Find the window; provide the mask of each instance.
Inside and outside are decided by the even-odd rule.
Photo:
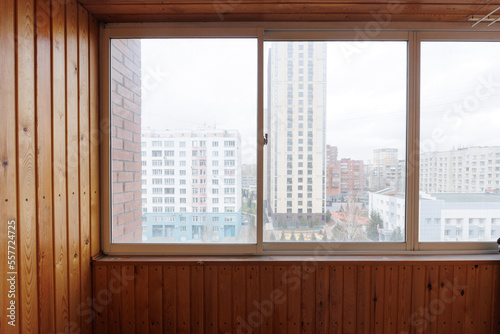
[[[111,218],[119,225],[108,223],[105,252],[120,254],[132,249],[140,253],[161,253],[170,247],[178,253],[253,253],[294,250],[312,251],[319,248],[326,250],[384,251],[494,249],[495,233],[500,230],[499,170],[500,148],[495,126],[500,123],[496,111],[500,101],[499,36],[487,33],[382,31],[372,40],[356,40],[356,31],[335,33],[325,30],[300,32],[300,40],[295,40],[296,30],[265,30],[263,35],[255,36],[255,29],[235,31],[240,37],[216,37],[218,29],[201,30],[196,36],[151,36],[156,38],[128,39],[126,45],[134,47],[136,66],[126,73],[120,73],[113,62],[105,64],[104,73],[111,73],[101,86],[110,88],[109,112],[102,112],[116,122],[124,106],[117,105],[115,86],[123,76],[131,75],[136,97],[126,108],[139,120],[140,131],[120,140],[107,139],[103,146],[111,149],[109,161],[103,161],[112,187],[108,198]],[[127,31],[116,25],[105,32],[103,38],[110,38],[109,59],[120,59],[114,36],[123,36]],[[129,224],[126,230],[135,236],[124,238],[119,224]],[[128,150],[117,144],[124,140],[131,142]],[[159,69],[159,75],[152,76],[148,69]],[[267,144],[263,140],[259,134],[267,134]],[[151,225],[169,221],[171,225]],[[134,234],[135,221],[140,232]]]

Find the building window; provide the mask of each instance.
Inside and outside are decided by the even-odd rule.
[[[188,253],[202,250],[189,244],[201,224],[204,232],[219,232],[216,237],[200,238],[207,248],[225,240],[243,253],[257,252],[257,245],[262,245],[264,251],[293,250],[293,246],[272,238],[270,233],[258,235],[257,225],[269,224],[275,232],[285,234],[294,228],[304,233],[302,244],[312,250],[319,241],[328,249],[351,250],[407,250],[411,244],[418,250],[460,249],[462,242],[473,241],[468,248],[491,249],[499,225],[491,215],[500,212],[497,202],[499,179],[497,161],[500,156],[500,141],[484,133],[495,133],[494,106],[500,104],[500,95],[490,76],[500,72],[495,55],[500,54],[500,37],[482,39],[483,34],[417,32],[412,35],[416,42],[411,44],[407,32],[380,33],[375,40],[355,42],[362,52],[346,55],[344,51],[353,46],[349,40],[320,40],[323,33],[302,32],[303,40],[292,40],[294,31],[277,31],[257,37],[251,29],[240,38],[181,37],[128,39],[126,44],[135,46],[137,72],[120,73],[115,61],[106,65],[111,73],[104,86],[110,88],[109,115],[114,116],[112,126],[119,126],[120,111],[128,107],[140,132],[109,131],[117,138],[109,138],[110,160],[103,162],[111,174],[110,216],[128,229],[141,230],[130,244],[149,249],[143,228],[157,236],[171,233],[149,224],[155,221],[183,222],[171,236],[175,241],[167,246]],[[125,75],[131,75],[133,104],[118,105],[116,83]],[[155,63],[168,75],[158,86],[148,86],[147,67]],[[124,241],[120,226],[113,228],[110,221],[108,228],[111,242],[104,247],[107,252]],[[123,59],[114,43],[123,43],[110,37],[110,59]],[[420,96],[415,94],[417,81],[407,69],[419,68]],[[125,30],[116,24],[106,34],[122,36]],[[269,108],[257,108],[256,95],[269,102]],[[268,140],[265,146],[256,133],[268,134]],[[406,211],[407,203],[420,211]],[[264,120],[263,128],[257,128],[257,119]],[[187,95],[194,91],[199,95],[196,100]],[[209,225],[220,220],[230,225]],[[165,50],[162,57],[153,57],[154,53]],[[471,212],[463,213],[457,208],[466,208]],[[452,109],[456,103],[462,104],[460,109]],[[406,161],[407,156],[421,162]],[[280,38],[266,41],[272,35]],[[198,101],[205,101],[202,109]],[[264,177],[257,183],[257,175]]]

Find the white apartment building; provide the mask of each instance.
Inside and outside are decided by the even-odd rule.
[[[269,139],[267,155],[267,180],[266,197],[267,211],[280,222],[302,216],[321,220],[325,211],[326,145],[325,141],[326,97],[326,44],[321,42],[274,42],[269,52],[268,83],[267,127]]]
[[[500,237],[500,194],[442,193],[426,194],[421,192],[419,207],[419,237],[421,241],[431,242],[448,241],[493,241]],[[375,211],[379,213],[384,223],[381,232],[381,240],[388,240],[397,226],[404,232],[405,224],[405,197],[393,189],[385,189],[375,193],[369,193],[369,212]]]
[[[166,241],[218,241],[228,237],[237,237],[241,229],[241,141],[239,132],[235,130],[207,129],[200,130],[148,131],[143,130],[141,143],[142,157],[143,240],[148,241],[155,238],[162,238]]]
[[[490,147],[471,147],[441,152],[422,152],[420,158],[420,190],[429,193],[442,192],[481,193],[493,191],[498,191],[500,188],[500,146],[492,146]]]

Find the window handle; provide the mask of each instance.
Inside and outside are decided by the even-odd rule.
[[[263,145],[267,145],[268,143],[268,135],[267,132],[264,136],[263,141]]]

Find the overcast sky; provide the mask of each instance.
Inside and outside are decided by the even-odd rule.
[[[231,40],[183,40],[142,40],[143,125],[158,129],[181,129],[214,126],[221,129],[239,129],[242,138],[244,163],[255,163],[256,150],[257,70],[257,43],[255,39]],[[371,160],[374,148],[398,148],[400,160],[404,158],[406,138],[406,104],[407,46],[405,42],[368,42],[360,49],[359,43],[343,42],[327,42],[327,144],[338,146],[340,158]],[[421,138],[424,151],[435,150],[441,151],[468,145],[500,145],[500,43],[429,43],[422,44],[422,79]]]

